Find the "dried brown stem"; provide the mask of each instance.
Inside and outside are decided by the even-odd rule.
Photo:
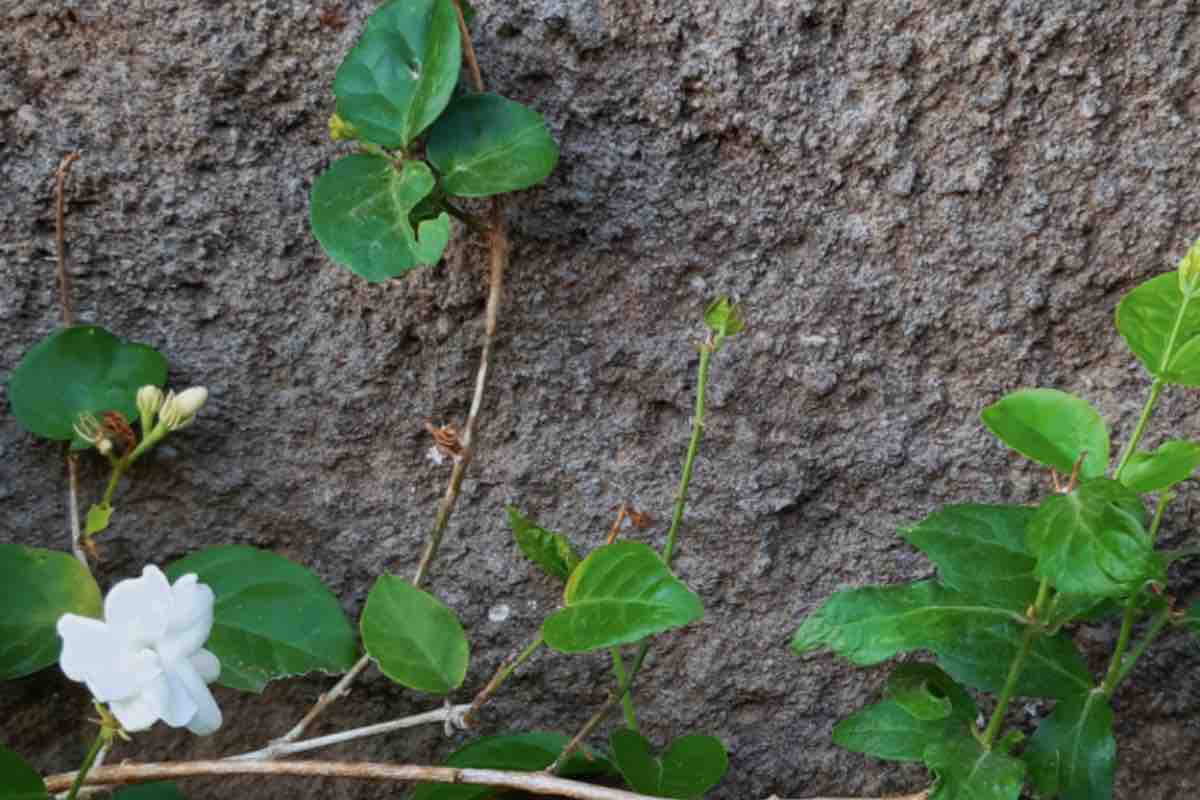
[[[484,85],[470,34],[466,22],[461,4],[456,0],[454,4],[463,46],[463,54],[473,83],[478,92],[484,92]]]
[[[127,764],[94,769],[86,776],[85,785],[105,785],[114,786],[200,776],[250,775],[328,777],[384,782],[425,782],[484,785],[542,795],[552,795],[580,800],[653,800],[646,795],[549,776],[541,773],[528,773],[481,769],[463,769],[414,765],[399,765],[365,762],[297,761],[285,762],[263,761],[193,761],[195,762]],[[66,773],[48,777],[45,782],[48,791],[55,792],[69,788],[76,773]]]
[[[74,317],[71,300],[71,290],[70,281],[66,266],[65,243],[65,182],[71,166],[81,155],[77,152],[67,153],[56,170],[56,237],[57,259],[57,278],[63,325],[68,327],[74,324]]]

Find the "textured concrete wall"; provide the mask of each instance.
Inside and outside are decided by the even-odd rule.
[[[621,498],[667,519],[688,427],[701,308],[720,292],[744,302],[752,328],[716,359],[708,436],[698,468],[677,569],[706,600],[706,621],[655,645],[652,675],[638,692],[646,731],[660,740],[699,728],[722,737],[733,764],[719,797],[871,793],[919,788],[923,775],[839,751],[828,740],[833,722],[873,697],[882,679],[825,658],[797,659],[784,645],[799,619],[840,585],[923,577],[930,567],[893,536],[896,527],[950,501],[1034,501],[1048,483],[986,436],[976,413],[1007,390],[1039,384],[1079,392],[1098,405],[1127,437],[1146,382],[1110,324],[1120,294],[1173,264],[1200,231],[1197,3],[1183,0],[947,2],[846,0],[519,0],[480,3],[477,40],[488,86],[542,109],[562,145],[562,163],[546,185],[512,203],[513,260],[479,453],[431,587],[461,614],[475,646],[467,687],[473,691],[557,602],[557,588],[517,559],[501,514],[508,501],[590,546],[600,541]],[[104,583],[207,544],[239,542],[272,549],[315,568],[356,617],[372,579],[386,569],[410,575],[447,473],[427,461],[423,419],[462,421],[474,376],[486,279],[479,248],[388,286],[368,286],[326,261],[307,229],[307,189],[340,149],[326,138],[333,72],[373,7],[369,0],[3,0],[0,32],[0,377],[58,321],[53,286],[52,172],[66,150],[83,150],[70,184],[69,240],[78,316],[164,351],[176,386],[205,383],[213,395],[199,422],[139,466],[103,548]],[[1200,733],[1200,645],[1175,634],[1146,659],[1117,698],[1120,796],[1149,800],[1194,794]],[[63,547],[63,479],[58,449],[40,444],[0,415],[0,540]],[[0,737],[48,770],[73,767],[89,734],[83,690],[52,672],[0,686]],[[578,727],[608,686],[607,658],[543,655],[488,712],[483,730]],[[206,757],[258,745],[284,731],[330,681],[315,678],[274,685],[261,697],[218,691],[230,724],[203,741],[158,730],[116,756]],[[328,716],[323,731],[398,716],[433,704],[373,674]],[[428,762],[454,746],[431,729],[341,747],[335,757]],[[394,796],[387,789],[342,783],[234,781],[254,798]],[[1185,435],[1199,435],[1194,392],[1169,391],[1160,419]],[[1168,514],[1166,542],[1180,542],[1195,526],[1200,505],[1185,497]],[[1114,630],[1081,633],[1080,644],[1098,659],[1112,644]],[[1176,567],[1186,598],[1200,590],[1200,567]],[[193,782],[193,797],[227,797],[230,783]],[[322,24],[324,8],[340,9],[346,28]],[[103,477],[94,467],[84,474],[90,502]]]

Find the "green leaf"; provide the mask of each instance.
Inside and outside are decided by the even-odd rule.
[[[838,724],[833,731],[833,741],[843,748],[888,760],[917,761],[922,759],[925,747],[933,743],[958,736],[972,725],[979,711],[970,695],[941,670],[930,664],[911,663],[899,666],[891,675],[885,692],[890,698],[861,710]]]
[[[192,572],[215,592],[214,625],[206,647],[221,660],[220,684],[236,689],[260,693],[270,680],[317,671],[340,673],[349,669],[357,659],[356,637],[335,596],[306,568],[273,553],[246,546],[230,545],[205,548],[169,565],[164,572],[173,580]]]
[[[464,630],[454,612],[430,594],[395,576],[380,576],[369,593],[361,618],[362,639],[368,654],[377,661],[382,672],[394,681],[410,688],[435,694],[446,694],[461,685],[465,677],[469,658],[469,647]]]
[[[1151,374],[1169,384],[1200,386],[1200,360],[1194,357],[1200,345],[1200,304],[1186,299],[1180,290],[1178,274],[1171,272],[1145,282],[1126,295],[1118,306],[1116,314],[1117,328],[1130,348]],[[1168,347],[1172,351],[1168,361]]]
[[[977,713],[975,705],[969,694],[941,669],[931,664],[914,662],[900,665],[890,674],[884,695],[894,701],[909,714],[918,720],[935,721],[952,717],[964,721],[973,721]]]
[[[1020,506],[998,505],[956,505],[944,507],[914,526],[901,531],[902,537],[926,554],[938,567],[944,585],[974,597],[987,599],[989,605],[997,605],[1023,613],[1036,597],[1039,582],[1034,576],[1035,561],[1025,544],[1026,527],[1035,515],[1035,509]]]
[[[1037,574],[1062,592],[1106,596],[1124,596],[1138,589],[1145,580],[1163,577],[1158,573],[1161,567],[1153,556],[1153,544],[1142,524],[1140,501],[1134,492],[1109,479],[1099,478],[1084,483],[1068,494],[1051,496],[1042,503],[1028,528],[1027,541],[1030,548],[1037,556]]]
[[[656,552],[646,545],[635,542],[618,542],[593,551],[572,573],[565,590],[565,607],[547,618],[543,625],[543,635],[548,646],[563,652],[584,652],[638,641],[647,636],[691,623],[704,615],[700,598],[674,576]]]
[[[16,753],[0,744],[0,800],[46,800],[49,796],[40,775]]]
[[[1102,692],[1098,690],[1060,701],[1049,716],[1042,720],[1023,754],[1035,786],[1042,795],[1059,797],[1063,800],[1110,800],[1113,796],[1113,782],[1116,759],[1116,743],[1113,733],[1113,713]]]
[[[94,504],[89,509],[86,515],[85,528],[85,535],[90,536],[94,534],[99,533],[107,529],[114,510],[113,506]]]
[[[102,615],[101,592],[89,571],[74,557],[63,552],[0,543],[0,607],[5,611],[0,618],[0,680],[20,678],[57,662],[61,652],[61,642],[56,628],[59,618],[66,613],[98,618]]]
[[[1051,389],[1030,389],[1013,392],[982,411],[981,419],[991,432],[1011,448],[1034,461],[1053,468],[1064,474],[1071,474],[1081,453],[1088,452],[1081,465],[1080,476],[1085,479],[1103,475],[1108,465],[1110,446],[1108,433],[1102,416],[1086,401],[1068,393]]]
[[[167,361],[156,351],[147,345],[125,342],[99,326],[76,326],[57,331],[31,349],[12,372],[8,384],[9,401],[14,415],[27,430],[43,438],[60,441],[73,440],[82,447],[91,444],[78,438],[72,429],[81,414],[118,411],[129,420],[137,420],[136,392],[144,385],[164,386],[167,374]]]
[[[1152,492],[1168,488],[1188,479],[1200,465],[1200,445],[1187,441],[1175,440],[1164,443],[1153,452],[1138,451],[1130,457],[1120,475],[1121,483],[1138,493]]]
[[[531,520],[523,516],[515,507],[510,505],[506,509],[509,526],[520,549],[526,557],[542,568],[549,575],[566,580],[580,562],[580,558],[568,539],[560,534],[543,529]]]
[[[956,679],[976,688],[997,692],[1003,687],[1009,666],[1022,645],[1025,626],[1024,617],[1011,610],[992,606],[929,581],[900,586],[863,588],[838,592],[804,621],[794,636],[792,647],[799,654],[825,647],[861,666],[874,665],[905,651],[924,650],[935,652],[942,667]],[[1071,641],[1064,636],[1037,636],[1017,685],[1018,694],[1059,697],[1091,689],[1090,673]]]
[[[432,219],[421,221],[415,230],[409,215],[433,189],[436,182],[427,165],[418,161],[405,161],[398,172],[387,158],[356,153],[340,159],[317,179],[312,190],[311,223],[314,234],[330,258],[370,282],[382,282],[419,266],[437,264],[449,240],[451,228],[448,213],[442,212]]]
[[[1200,636],[1200,600],[1197,600],[1186,610],[1184,618],[1197,636]]]
[[[1024,780],[1025,766],[1020,760],[1008,756],[998,749],[985,750],[979,741],[967,733],[958,738],[929,745],[924,754],[924,762],[938,776],[938,782],[929,800],[1018,800]]]
[[[472,741],[452,754],[445,762],[446,767],[510,770],[532,772],[543,770],[551,764],[570,742],[567,736],[552,732],[530,732],[519,734],[505,734],[481,737]],[[422,783],[415,787],[412,800],[475,800],[497,794],[497,788],[479,785]],[[588,759],[577,753],[567,760],[559,774],[564,777],[609,773],[612,769],[607,760],[598,757]]]
[[[637,732],[623,728],[614,731],[609,738],[616,767],[632,788],[639,793],[670,798],[686,798],[699,797],[718,784],[728,768],[728,758],[724,747],[716,737],[698,734],[687,735],[674,740],[658,759],[653,756],[650,743]]]
[[[186,797],[174,782],[152,782],[123,788],[115,793],[114,800],[186,800]]]
[[[426,157],[441,175],[443,187],[448,194],[466,197],[484,197],[528,188],[542,182],[552,172],[558,161],[559,148],[547,129],[542,114],[493,93],[457,95],[428,134]]]
[[[394,0],[385,4],[369,18],[365,32],[338,68],[333,86],[337,114],[356,128],[361,137],[384,147],[405,148],[438,118],[449,102],[461,70],[461,41],[452,0]]]

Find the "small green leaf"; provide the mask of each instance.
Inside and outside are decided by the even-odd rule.
[[[99,533],[107,529],[114,510],[113,506],[94,504],[89,509],[86,515],[85,528],[85,535],[90,536],[94,534]]]
[[[572,573],[565,590],[566,607],[547,618],[542,626],[547,645],[562,652],[582,652],[635,642],[647,636],[691,623],[704,615],[700,598],[678,580],[654,550],[638,542],[619,542],[593,551]]]
[[[683,736],[672,742],[658,759],[653,756],[650,743],[637,732],[623,728],[614,731],[609,738],[616,767],[632,788],[639,793],[670,798],[686,798],[699,797],[718,784],[728,768],[728,758],[724,747],[716,737],[697,734]]]
[[[718,337],[733,336],[743,331],[745,326],[740,307],[731,303],[725,296],[712,303],[706,310],[704,317],[706,326]]]
[[[172,581],[192,572],[215,592],[214,625],[206,647],[219,658],[221,665],[220,684],[236,689],[260,693],[270,680],[317,671],[340,673],[350,669],[357,657],[356,637],[337,599],[310,570],[273,553],[246,546],[230,545],[205,548],[171,564],[164,571]]]
[[[1132,455],[1119,475],[1121,483],[1136,492],[1143,493],[1169,488],[1189,478],[1200,465],[1200,445],[1188,441],[1176,440],[1164,443],[1153,452],[1139,451]]]
[[[1116,313],[1117,328],[1130,348],[1150,373],[1169,384],[1200,386],[1200,358],[1180,358],[1185,349],[1193,356],[1200,345],[1200,303],[1188,301],[1180,290],[1178,274],[1172,272],[1161,275],[1138,286],[1121,300]]]
[[[1102,416],[1086,401],[1068,393],[1051,389],[1029,389],[1013,392],[982,411],[981,419],[991,432],[1011,448],[1034,461],[1053,468],[1064,474],[1071,474],[1080,455],[1087,451],[1079,473],[1083,479],[1104,475],[1108,463],[1110,447],[1108,432]]]
[[[446,767],[509,770],[532,772],[543,770],[553,762],[569,743],[568,736],[552,732],[531,732],[519,734],[504,734],[481,737],[472,741],[453,753],[445,762]],[[476,800],[495,795],[498,791],[492,786],[422,783],[415,787],[412,800]],[[562,777],[569,777],[610,773],[613,769],[607,760],[599,757],[589,759],[577,753],[569,758],[559,773]]]
[[[56,331],[30,350],[12,372],[8,384],[9,401],[14,415],[27,430],[44,438],[60,441],[73,440],[80,446],[91,445],[75,436],[74,426],[81,414],[118,411],[131,421],[139,418],[135,394],[144,385],[164,386],[167,374],[167,361],[156,351],[147,345],[125,342],[99,326],[76,326]]]
[[[989,603],[1022,613],[1035,599],[1039,583],[1034,574],[1035,561],[1025,544],[1026,527],[1033,518],[1036,510],[1021,506],[993,505],[956,505],[942,508],[916,525],[901,531],[902,537],[926,554],[938,566],[943,584],[973,597],[988,599]]]
[[[956,679],[976,688],[997,692],[1005,683],[1009,665],[1023,645],[1025,622],[1023,616],[1005,608],[999,608],[929,581],[900,586],[863,588],[838,592],[804,621],[794,636],[792,647],[799,654],[825,647],[861,666],[874,665],[905,651],[924,650],[935,652],[942,667]],[[1091,689],[1091,675],[1070,639],[1060,636],[1037,636],[1028,657],[1028,668],[1021,673],[1017,686],[1018,694],[1059,697]]]
[[[1200,600],[1197,600],[1186,610],[1184,618],[1196,635],[1200,637]]]
[[[1153,544],[1142,524],[1140,501],[1135,493],[1115,481],[1099,478],[1081,484],[1068,494],[1051,496],[1042,503],[1028,528],[1027,543],[1038,558],[1036,573],[1062,592],[1106,596],[1124,596],[1138,589],[1145,580],[1161,579],[1159,561],[1153,557]]]
[[[519,547],[526,557],[542,568],[549,575],[566,581],[574,569],[580,562],[580,558],[568,539],[560,534],[543,529],[531,520],[525,517],[513,506],[508,506],[506,510],[510,528]]]
[[[59,619],[65,612],[99,619],[102,612],[101,593],[90,573],[78,560],[63,552],[0,543],[0,608],[5,609],[0,621],[0,681],[22,677],[57,662],[62,651],[56,627]]]
[[[884,694],[917,720],[936,721],[945,719],[953,715],[964,722],[973,720],[976,714],[975,705],[968,693],[943,671],[934,665],[925,663],[910,663],[900,665],[890,674]]]
[[[1023,754],[1033,781],[1039,792],[1046,797],[1054,796],[1066,800],[1110,800],[1113,796],[1113,782],[1116,759],[1116,744],[1113,732],[1113,713],[1101,691],[1097,690],[1083,695],[1060,700],[1050,715],[1042,720]]]
[[[446,694],[461,685],[465,677],[469,658],[469,645],[461,624],[452,610],[430,594],[395,576],[382,575],[369,593],[362,615],[361,628],[363,642],[368,654],[377,661],[382,672],[394,681],[410,688],[435,694]]]
[[[0,744],[0,800],[45,800],[49,797],[41,776],[17,754]]]
[[[114,794],[113,800],[186,800],[186,797],[174,782],[153,782],[123,788]]]
[[[433,189],[435,181],[427,165],[418,161],[405,161],[398,172],[388,159],[372,155],[356,154],[340,159],[317,179],[312,190],[311,223],[314,234],[330,258],[370,282],[380,282],[397,276],[418,266],[436,264],[449,241],[451,227],[448,213],[442,212],[434,218],[421,221],[415,230],[409,215]]]
[[[445,110],[457,83],[461,66],[461,41],[452,0],[392,0],[371,15],[365,32],[338,69],[333,86],[337,115],[355,127],[362,138],[387,148],[405,148]]]
[[[1008,756],[998,749],[985,750],[979,741],[967,732],[955,739],[931,744],[925,749],[924,762],[939,778],[929,800],[1018,800],[1024,780],[1025,766],[1020,760]]]
[[[457,95],[430,131],[427,142],[426,156],[441,175],[443,187],[448,194],[466,197],[484,197],[528,188],[542,182],[552,172],[558,161],[559,150],[540,113],[493,93]]]

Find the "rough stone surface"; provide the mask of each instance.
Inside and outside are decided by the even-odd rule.
[[[1110,324],[1118,297],[1145,278],[1171,268],[1200,230],[1200,94],[1196,85],[1200,36],[1194,4],[1182,0],[941,3],[926,1],[521,0],[480,3],[476,42],[489,86],[544,111],[563,147],[561,165],[546,185],[511,204],[513,259],[479,453],[430,585],[462,617],[474,643],[465,699],[556,605],[559,589],[517,558],[501,513],[510,502],[589,547],[601,541],[622,498],[661,521],[644,539],[662,536],[687,435],[702,307],[722,292],[744,302],[752,327],[716,359],[706,443],[699,461],[677,569],[706,600],[706,620],[655,645],[652,672],[638,693],[644,730],[659,742],[695,729],[721,736],[733,766],[717,797],[872,795],[920,788],[925,774],[840,751],[828,739],[834,721],[876,696],[884,671],[858,672],[825,656],[797,659],[784,645],[800,618],[839,586],[920,578],[930,570],[893,532],[948,501],[1035,501],[1046,477],[1005,452],[978,423],[978,409],[1014,388],[1041,384],[1081,393],[1102,409],[1123,441],[1143,401],[1146,380]],[[198,423],[138,466],[102,545],[104,585],[207,544],[238,542],[271,549],[314,568],[355,616],[378,573],[411,574],[448,470],[428,463],[423,420],[463,421],[477,363],[486,280],[479,246],[468,243],[451,262],[385,286],[369,286],[326,261],[307,229],[307,189],[342,148],[327,140],[331,76],[373,7],[369,1],[5,0],[0,24],[0,374],[59,322],[53,283],[52,172],[65,151],[82,150],[70,183],[69,243],[78,318],[159,347],[172,362],[172,385],[207,384],[213,397]],[[1200,788],[1200,646],[1179,632],[1150,654],[1118,697],[1118,798],[1192,797]],[[51,671],[0,686],[1,738],[46,771],[74,768],[91,733],[84,690]],[[27,436],[6,412],[0,419],[0,540],[60,547],[66,542],[60,452]],[[482,730],[576,728],[605,694],[608,658],[541,655],[490,708]],[[317,677],[272,685],[262,696],[217,692],[230,724],[208,740],[156,729],[114,757],[210,757],[258,746],[287,729],[331,680]],[[340,781],[190,781],[190,797],[392,798],[391,789]],[[326,717],[320,732],[387,719],[436,705],[372,673]],[[336,747],[329,757],[430,763],[456,746],[432,728]],[[1195,392],[1169,391],[1151,444],[1170,430],[1196,437]],[[1185,493],[1165,522],[1168,544],[1195,530],[1200,506]],[[1079,635],[1097,668],[1116,631],[1104,628]],[[1193,562],[1174,571],[1181,599],[1197,596],[1200,572]],[[98,494],[104,475],[95,463],[85,470],[85,503]]]

